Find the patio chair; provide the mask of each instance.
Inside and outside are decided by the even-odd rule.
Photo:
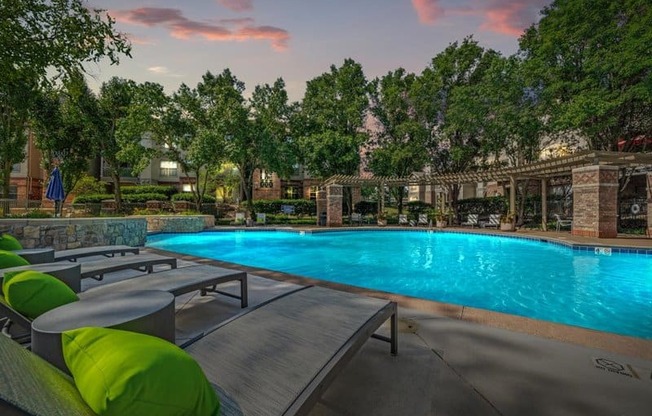
[[[397,354],[397,310],[394,302],[316,287],[306,287],[271,300],[226,321],[182,346],[199,364],[210,383],[214,386],[221,400],[221,415],[261,414],[270,415],[291,415],[307,413],[337,375],[371,336],[390,343],[390,353]],[[0,337],[0,410],[0,414],[39,415],[93,415],[79,394],[71,377],[7,338]],[[391,321],[390,337],[376,335],[375,331],[387,320]]]
[[[106,245],[104,246],[99,246],[62,250],[54,250],[51,248],[46,248],[26,249],[14,250],[14,252],[24,258],[32,264],[46,263],[58,261],[63,261],[67,260],[73,262],[77,261],[78,258],[94,256],[98,256],[113,257],[118,254],[123,256],[128,253],[139,254],[139,248],[123,245]]]
[[[256,216],[256,223],[259,225],[265,225],[266,223],[266,214],[264,213],[257,213]]]
[[[407,226],[409,224],[408,222],[407,215],[403,214],[399,214],[398,219],[398,224],[403,226]]]
[[[556,232],[560,232],[562,227],[568,227],[572,228],[572,219],[562,219],[559,214],[552,214],[555,218],[556,222]]]
[[[353,224],[362,225],[363,219],[362,214],[358,213],[351,213],[351,217],[350,221],[352,225]]]
[[[429,226],[429,222],[427,214],[419,214],[418,217],[417,225]]]
[[[500,225],[500,219],[501,215],[499,214],[490,214],[489,217],[488,222],[484,224],[483,225],[484,228],[491,227],[498,229]]]
[[[466,221],[461,223],[462,226],[471,226],[471,228],[473,228],[479,224],[478,222],[479,216],[478,214],[468,214],[467,219]]]

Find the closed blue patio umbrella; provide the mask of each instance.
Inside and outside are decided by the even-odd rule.
[[[49,182],[46,191],[46,198],[55,201],[55,217],[60,215],[61,203],[65,198],[65,194],[60,170],[56,165],[51,173]]]

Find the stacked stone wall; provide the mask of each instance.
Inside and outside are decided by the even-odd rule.
[[[10,234],[16,237],[25,248],[40,248],[51,247],[57,250],[73,249],[83,247],[122,244],[132,246],[142,246],[146,243],[147,229],[147,221],[143,218],[113,218],[65,219],[55,218],[51,219],[0,219],[0,232]]]

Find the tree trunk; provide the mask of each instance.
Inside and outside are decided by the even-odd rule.
[[[111,175],[114,185],[114,190],[115,208],[116,212],[122,212],[122,200],[120,184],[120,177],[119,172],[113,169]]]
[[[2,171],[0,177],[2,180],[2,198],[6,200],[9,196],[10,186],[10,178],[12,167],[11,161],[5,161],[2,167]]]

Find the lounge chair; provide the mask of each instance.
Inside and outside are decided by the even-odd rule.
[[[399,214],[398,219],[398,224],[400,225],[407,226],[409,223],[407,217],[407,215],[403,214]]]
[[[427,214],[419,214],[418,217],[417,225],[429,226],[429,222]]]
[[[212,292],[235,298],[240,299],[242,309],[248,306],[247,276],[246,272],[207,265],[192,266],[158,272],[93,287],[79,294],[80,299],[101,295],[105,293],[119,291],[152,290],[158,290],[170,292],[176,297],[199,289],[202,295]],[[240,281],[240,296],[217,290],[215,285],[226,283],[232,281]]]
[[[221,415],[240,415],[247,414],[284,415],[305,414],[314,405],[333,379],[371,336],[390,342],[390,353],[397,354],[397,324],[396,303],[384,300],[365,297],[318,287],[308,287],[290,293],[258,306],[226,321],[182,346],[198,362],[211,384],[215,386],[222,403]],[[71,378],[34,354],[8,339],[1,338],[0,346],[0,413],[26,415],[94,415],[81,398]],[[389,318],[391,322],[390,337],[377,336],[373,333]]]
[[[127,253],[139,254],[139,248],[123,245],[108,245],[104,246],[97,246],[55,251],[51,248],[27,249],[15,250],[14,252],[24,258],[32,264],[46,263],[51,262],[68,260],[74,262],[83,257],[98,256],[112,257],[118,254],[123,256]]]
[[[491,214],[490,213],[489,218],[487,223],[483,224],[483,228],[492,227],[498,229],[500,226],[500,219],[501,215],[499,214]]]
[[[476,226],[478,226],[478,219],[479,215],[477,214],[468,214],[467,219],[466,221],[461,223],[462,226],[471,226],[472,228]]]
[[[572,222],[574,222],[570,219],[562,219],[559,214],[552,214],[555,218],[556,222],[556,232],[560,232],[562,227],[568,227],[572,228]]]

